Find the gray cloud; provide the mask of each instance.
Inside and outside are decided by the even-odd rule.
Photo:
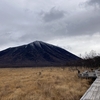
[[[62,18],[60,20],[49,22],[50,23],[43,22],[42,28],[40,29],[42,33],[43,31],[45,35],[46,33],[49,37],[49,39],[53,39],[50,37],[57,37],[55,38],[59,37],[57,38],[68,36],[76,36],[89,35],[96,34],[94,33],[100,32],[100,14],[98,10],[96,11],[93,10],[93,9],[90,9],[86,10],[82,11],[84,12],[80,12],[80,11],[73,14],[74,13],[67,15],[66,15]],[[46,38],[48,38],[47,36]]]
[[[100,32],[100,27],[99,29],[100,25],[100,16],[99,11],[93,12],[95,11],[90,10],[88,11],[82,13],[82,12],[79,13],[75,16],[74,17],[71,21],[71,19],[69,19],[69,24],[67,25],[68,33],[70,33],[70,35],[85,35],[86,34],[91,35],[97,33],[95,32]]]
[[[53,8],[51,8],[49,12],[45,13],[44,14],[43,18],[45,22],[48,22],[58,20],[64,17],[64,11],[57,10],[54,6]]]
[[[90,5],[92,5],[100,7],[100,0],[90,0],[86,2]]]

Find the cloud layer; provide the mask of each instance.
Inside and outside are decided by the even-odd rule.
[[[73,48],[73,50],[72,51],[76,53],[77,51],[77,54],[81,52],[81,49],[79,48],[83,48],[82,52],[86,51],[84,49],[86,46],[84,43],[82,46],[83,47],[77,47],[77,50],[74,51],[74,49],[72,46],[71,44],[77,45],[81,46],[81,42],[82,43],[80,39],[82,38],[82,41],[87,41],[87,46],[88,48],[89,46],[93,48],[91,48],[88,50],[93,49],[100,50],[99,45],[96,47],[91,44],[88,44],[90,41],[86,36],[90,37],[91,38],[92,36],[92,41],[98,43],[95,41],[99,41],[94,37],[100,35],[100,1],[98,0],[82,0],[84,1],[78,0],[54,0],[45,1],[43,0],[35,0],[37,1],[29,0],[10,0],[8,3],[8,0],[1,0],[0,3],[0,42],[1,50],[10,46],[15,46],[20,45],[26,43],[33,42],[31,41],[39,40],[52,43],[56,45],[58,40],[59,45],[63,44],[59,41],[63,41],[67,43],[62,47],[69,47]],[[77,39],[77,37],[82,37],[79,39]],[[71,41],[66,41],[69,40]],[[72,42],[71,40],[72,38]]]

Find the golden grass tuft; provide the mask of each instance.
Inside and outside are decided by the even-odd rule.
[[[69,68],[63,68],[65,69],[53,67],[51,68],[47,68],[47,67],[45,68],[9,68],[1,68],[0,71],[0,100],[79,100],[81,97],[89,87],[90,85],[91,80],[89,79],[82,79],[78,78],[76,69],[75,71]],[[82,71],[84,70],[82,69],[81,69]]]

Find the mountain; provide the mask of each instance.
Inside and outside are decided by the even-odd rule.
[[[33,42],[29,44],[16,47],[9,48],[2,51],[0,51],[0,67],[28,67],[32,66],[30,67],[41,66],[58,66],[65,65],[73,61],[78,61],[80,58],[69,52],[59,47],[46,43],[45,43],[41,41],[37,41]]]

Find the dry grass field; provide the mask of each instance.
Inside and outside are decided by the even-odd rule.
[[[55,68],[51,67],[53,68],[18,68],[1,68],[0,71],[0,100],[79,100],[81,96],[85,93],[85,91],[89,88],[91,81],[90,79],[82,79],[78,78],[76,70],[72,70],[69,68],[65,68],[64,70],[61,68]],[[83,70],[82,68],[81,71]]]

